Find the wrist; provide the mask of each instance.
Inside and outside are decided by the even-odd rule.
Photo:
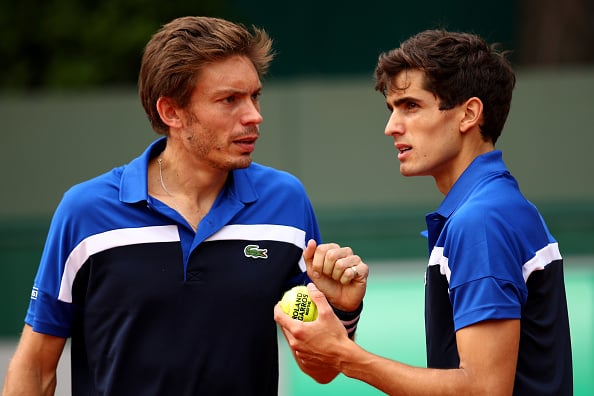
[[[345,311],[338,308],[331,306],[335,314],[342,323],[347,331],[348,336],[350,339],[354,339],[354,337],[360,317],[363,307],[363,300],[360,304],[354,311]]]

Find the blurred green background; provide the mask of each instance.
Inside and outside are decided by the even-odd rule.
[[[587,0],[552,0],[449,1],[427,0],[424,4],[381,1],[310,1],[292,2],[230,0],[157,2],[153,0],[24,0],[18,3],[0,0],[0,117],[4,129],[0,137],[2,180],[0,192],[0,279],[4,280],[0,302],[0,340],[10,355],[20,332],[31,286],[51,216],[64,191],[72,185],[129,161],[157,137],[150,129],[136,94],[136,79],[143,46],[159,26],[180,15],[215,15],[266,29],[273,38],[277,56],[263,85],[262,108],[264,119],[255,159],[262,163],[290,171],[302,179],[317,210],[324,239],[352,246],[371,266],[370,290],[358,341],[376,353],[423,366],[422,290],[418,282],[423,272],[427,246],[418,233],[424,228],[424,215],[442,201],[431,178],[405,178],[400,175],[392,142],[382,134],[388,116],[382,96],[373,91],[372,73],[378,55],[421,29],[438,27],[475,32],[514,51],[512,56],[518,79],[510,115],[498,147],[527,197],[539,206],[566,259],[576,378],[576,396],[593,394],[594,318],[594,206],[593,163],[589,158],[594,139],[591,117],[594,106],[594,3]],[[356,389],[358,394],[376,394],[370,387],[342,377],[323,388],[299,372],[287,355],[283,384],[286,394],[337,394]],[[1,371],[8,357],[2,356]]]

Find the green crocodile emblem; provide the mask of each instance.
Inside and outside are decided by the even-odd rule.
[[[246,257],[257,258],[264,258],[264,259],[268,258],[267,251],[267,249],[263,249],[259,248],[259,245],[247,245],[244,249],[244,253]]]

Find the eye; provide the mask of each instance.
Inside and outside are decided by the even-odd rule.
[[[419,107],[417,103],[409,101],[405,103],[405,108],[408,110],[413,110]]]
[[[261,91],[259,91],[251,95],[252,100],[256,102],[258,101],[260,96],[261,96]]]
[[[223,100],[227,103],[234,103],[236,101],[236,97],[233,95],[227,97]]]

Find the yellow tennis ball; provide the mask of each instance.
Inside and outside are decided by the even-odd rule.
[[[285,292],[281,301],[281,307],[283,311],[294,319],[295,319],[307,322],[314,321],[317,317],[318,314],[316,304],[311,300],[306,286],[296,286]]]

